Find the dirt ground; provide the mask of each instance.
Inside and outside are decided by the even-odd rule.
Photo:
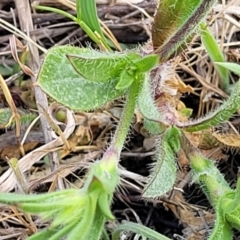
[[[2,91],[0,91],[0,191],[18,191],[15,181],[14,176],[9,173],[8,159],[14,158],[22,159],[25,152],[24,163],[20,166],[27,180],[28,191],[32,193],[46,192],[73,186],[81,188],[84,172],[91,166],[91,162],[99,158],[109,142],[114,131],[125,99],[118,100],[95,112],[83,113],[76,113],[79,124],[69,139],[71,151],[60,147],[63,146],[56,142],[48,130],[48,123],[38,121],[29,128],[30,123],[38,115],[36,102],[40,102],[43,107],[53,100],[48,98],[40,90],[34,91],[32,82],[36,80],[34,75],[30,76],[25,73],[37,72],[44,56],[42,49],[48,49],[55,45],[67,45],[86,46],[90,45],[90,40],[78,26],[70,20],[58,14],[41,11],[37,11],[31,6],[40,2],[45,6],[56,7],[74,14],[74,4],[70,1],[43,0],[39,1],[31,0],[30,4],[21,0],[0,0],[0,73],[4,78],[11,93],[15,104],[21,114],[21,133],[20,138],[24,140],[23,149],[19,148],[16,136],[16,124],[7,125],[11,111]],[[126,220],[137,222],[154,229],[172,239],[182,239],[195,240],[206,239],[214,224],[214,211],[198,185],[191,183],[191,171],[188,161],[180,152],[178,156],[178,166],[177,181],[173,190],[161,198],[144,201],[141,196],[143,185],[149,175],[149,165],[153,162],[152,157],[154,153],[152,137],[144,131],[142,122],[138,120],[136,115],[124,150],[121,155],[122,177],[122,187],[116,192],[112,209],[116,218],[115,222],[107,223],[107,228],[111,229],[113,225]],[[185,83],[193,90],[188,93],[184,93],[180,96],[181,102],[193,110],[192,119],[202,116],[220,104],[229,96],[221,90],[219,84],[219,77],[205,50],[197,33],[194,40],[182,54],[176,58],[174,78]],[[148,41],[151,35],[150,27],[155,8],[155,2],[150,0],[144,0],[136,5],[123,4],[119,5],[111,1],[106,4],[98,4],[98,16],[106,24],[123,48],[133,48]],[[214,130],[216,142],[211,141],[206,144],[200,140],[204,136],[200,133],[191,136],[202,153],[214,160],[231,186],[235,186],[238,173],[240,140],[239,131],[240,122],[238,112],[231,119]],[[240,0],[229,0],[220,2],[214,7],[208,18],[209,25],[217,40],[227,60],[233,62],[239,62],[240,54],[239,48],[240,44]],[[40,229],[48,224],[42,222],[40,218],[35,215],[32,219],[32,225],[23,218],[16,208],[0,205],[0,240],[7,239],[24,239],[36,229]],[[128,234],[125,239],[141,239],[136,236]],[[46,150],[50,153],[47,157],[38,153]],[[15,62],[24,61],[23,70]],[[231,75],[231,82],[237,81],[236,75]],[[240,239],[240,234],[236,232],[234,239]],[[28,42],[29,56],[25,47]],[[97,47],[92,42],[91,47]]]

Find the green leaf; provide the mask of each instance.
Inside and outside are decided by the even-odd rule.
[[[150,55],[143,57],[143,58],[132,61],[126,66],[126,69],[121,72],[120,78],[117,84],[116,89],[122,89],[122,90],[130,87],[133,82],[133,81],[137,81],[139,79],[143,79],[143,77],[139,75],[150,71],[152,68],[156,66],[159,61],[159,57],[156,55]]]
[[[1,108],[0,111],[0,130],[1,128],[10,127],[15,127],[16,123],[15,119],[12,119],[12,121],[9,126],[8,124],[11,118],[13,114],[10,108]],[[20,116],[20,123],[22,127],[24,126],[28,127],[32,121],[36,118],[36,115],[32,113],[28,113],[23,111],[19,109],[18,108],[18,113]]]
[[[161,115],[154,101],[152,94],[150,82],[150,78],[149,74],[145,74],[145,79],[143,83],[143,86],[140,93],[138,97],[138,107],[140,111],[144,117],[144,125],[147,130],[152,134],[158,134],[164,131],[165,129],[159,122],[167,122],[164,120],[164,116]],[[157,120],[158,122],[154,122],[153,120]]]
[[[239,207],[235,209],[231,212],[230,213],[226,213],[225,216],[226,220],[231,227],[236,229],[240,231],[240,206]]]
[[[128,63],[135,59],[139,59],[140,55],[133,53],[105,53],[90,49],[86,49],[84,53],[76,55],[77,54],[67,54],[67,57],[77,73],[84,78],[90,81],[99,82],[97,83],[111,81],[119,79],[121,73],[125,68]]]
[[[169,127],[165,133],[164,139],[168,142],[173,152],[176,153],[180,150],[181,146],[181,141],[180,143],[181,134],[182,136],[181,130],[174,126],[170,127]]]
[[[56,212],[58,208],[61,207],[62,204],[58,202],[59,203],[52,204],[52,202],[41,202],[41,204],[38,203],[40,202],[35,202],[37,203],[25,203],[17,204],[18,207],[22,210],[26,212],[35,213],[41,213],[47,211],[49,212],[50,211],[54,212],[56,209]],[[64,206],[67,207],[69,206]],[[70,203],[69,204],[70,206]]]
[[[153,55],[148,55],[143,57],[143,58],[133,61],[133,66],[136,67],[137,71],[143,73],[148,72],[153,68],[159,63],[159,56],[155,54],[151,54]]]
[[[97,190],[88,195],[88,201],[84,209],[83,215],[82,213],[81,216],[81,220],[68,235],[68,240],[74,240],[76,239],[81,240],[85,240],[87,235],[90,230],[91,232],[91,228],[94,223],[94,217],[97,204],[98,194],[99,196],[99,190]]]
[[[221,204],[220,206],[225,218],[225,219],[229,226],[238,230],[240,230],[240,202],[239,200],[240,194],[238,190],[238,185],[237,188],[234,190],[230,192],[227,192],[221,199]]]
[[[95,109],[101,107],[106,103],[124,94],[124,91],[116,90],[115,87],[117,83],[116,81],[109,82],[108,84],[104,83],[94,83],[87,80],[80,76],[74,69],[66,56],[68,54],[82,54],[82,56],[85,52],[88,56],[90,51],[95,51],[88,49],[80,48],[68,46],[61,46],[57,47],[54,47],[49,50],[45,58],[42,66],[39,73],[37,83],[49,96],[53,98],[57,101],[73,110],[77,110],[86,111]],[[90,71],[94,71],[91,68]]]
[[[71,224],[71,222],[75,221],[75,219],[79,219],[77,220],[80,221],[82,212],[83,212],[85,205],[80,206],[77,204],[73,203],[70,207],[64,206],[58,209],[58,213],[55,213],[54,215],[54,219],[51,225],[51,227],[53,227],[54,228],[59,226]],[[44,219],[48,219],[51,217],[47,216],[48,212],[47,214],[41,214],[41,217],[42,215]],[[53,215],[51,216],[52,218],[53,216]],[[68,200],[69,202],[69,199]],[[86,202],[85,203],[86,205]]]
[[[143,74],[150,71],[152,68],[156,66],[159,61],[159,57],[156,55],[151,55],[143,57],[143,58],[132,61],[126,65],[125,69],[121,72],[119,80],[117,84],[116,89],[122,89],[122,90],[130,87],[133,82],[134,81],[138,81],[138,79],[143,79],[143,77],[139,74]]]
[[[240,65],[236,63],[226,62],[215,62],[215,64],[223,67],[231,71],[240,76]]]
[[[98,32],[98,34],[102,37],[104,37],[103,33],[102,33],[100,25],[98,19],[96,5],[95,0],[78,0],[76,1],[77,5],[77,17],[79,20],[84,21],[93,32]]]
[[[169,127],[164,133],[157,144],[156,154],[155,158],[157,163],[152,166],[152,172],[148,182],[144,190],[143,197],[147,198],[152,197],[157,197],[161,196],[170,190],[173,186],[175,182],[176,178],[176,170],[175,155],[180,149],[180,132],[177,128],[173,127],[173,128]]]
[[[98,33],[98,34],[101,38],[100,40],[103,42],[104,46],[111,50],[108,46],[107,42],[103,33],[100,25],[98,19],[96,4],[95,0],[78,0],[76,1],[77,5],[77,16],[78,20],[84,22],[93,33]]]
[[[80,220],[79,221],[80,216],[79,215],[77,219],[76,216],[70,223],[66,225],[62,225],[61,228],[53,228],[53,232],[55,229],[55,233],[53,233],[51,237],[47,239],[50,240],[58,240],[65,236],[74,229],[79,222]]]
[[[26,239],[29,240],[46,240],[46,239],[50,240],[50,237],[55,234],[58,230],[59,229],[53,229],[55,230],[49,229],[45,229],[41,231],[36,233]]]
[[[91,230],[89,231],[85,237],[85,239],[89,239],[96,240],[103,239],[101,238],[100,238],[104,229],[105,217],[101,210],[100,210],[99,206],[97,206],[95,211],[93,223]]]
[[[114,231],[112,235],[112,240],[116,240],[120,239],[121,230],[122,231],[128,231],[140,234],[143,237],[145,237],[150,240],[170,240],[170,239],[159,233],[149,228],[137,223],[131,222],[127,222],[125,221],[124,223],[119,225]]]
[[[198,25],[204,18],[208,13],[211,8],[216,1],[217,0],[183,0],[179,1],[175,0],[160,0],[159,4],[152,28],[152,39],[155,50],[156,49],[155,53],[159,53],[161,61],[165,61],[169,59],[178,49],[182,50],[181,48],[185,43],[188,38],[195,30]]]
[[[202,42],[204,45],[208,54],[212,61],[213,62],[225,62],[223,54],[216,40],[205,23],[203,23],[199,26],[201,26],[201,36]],[[229,90],[229,75],[228,71],[225,67],[218,65],[215,66],[220,76],[221,80],[220,84],[222,89],[228,92]]]
[[[26,203],[30,202],[32,203],[41,201],[45,201],[50,199],[59,198],[71,198],[71,197],[76,195],[76,189],[68,189],[68,190],[52,192],[52,193],[41,194],[35,195],[37,194],[31,195],[23,195],[11,193],[0,193],[0,202],[8,204],[22,203]]]
[[[110,208],[111,202],[111,197],[106,193],[103,192],[99,194],[98,204],[100,209],[101,210],[103,215],[107,218],[113,220],[115,218],[112,213]]]
[[[0,111],[0,128],[5,128],[5,127],[8,123],[12,115],[12,112],[10,108],[1,108]]]
[[[209,238],[209,240],[232,240],[233,238],[233,232],[232,232],[230,224],[229,225],[225,216],[226,208],[226,204],[229,205],[227,208],[231,207],[231,199],[227,199],[225,198],[228,196],[222,196],[217,202],[216,206],[214,206],[216,213],[216,219],[214,228]],[[232,192],[230,192],[230,195],[232,195]],[[225,195],[229,195],[228,193]],[[217,191],[217,189],[214,190]],[[226,201],[226,199],[227,200],[227,204]]]
[[[133,75],[129,75],[128,71],[124,70],[123,70],[120,75],[120,77],[118,82],[116,86],[116,89],[119,90],[123,90],[129,88],[132,84],[135,79],[134,80],[135,76]]]
[[[12,68],[8,66],[0,65],[0,73],[3,77],[8,76],[9,76],[13,73],[13,69]]]
[[[211,112],[204,117],[188,123],[186,123],[182,126],[182,125],[178,127],[182,127],[183,127],[185,131],[192,132],[198,131],[206,129],[217,126],[217,125],[222,123],[226,121],[239,109],[240,109],[240,81],[238,81],[235,86],[235,87],[232,92],[228,99],[219,107],[215,110]],[[225,66],[227,65],[223,64],[221,65]]]

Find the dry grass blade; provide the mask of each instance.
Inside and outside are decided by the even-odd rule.
[[[27,182],[25,177],[19,168],[18,163],[18,159],[14,158],[13,158],[9,160],[8,161],[9,165],[13,172],[14,172],[17,182],[16,180],[18,187],[18,188],[22,194],[26,194],[28,193],[28,189]]]
[[[30,214],[24,213],[22,217],[22,213],[21,213],[17,210],[18,209],[14,207],[10,207],[12,211],[23,225],[24,226],[28,229],[33,233],[37,232],[37,229],[34,223],[33,222]],[[24,215],[24,219],[23,217]],[[11,218],[11,215],[10,216]]]
[[[50,125],[50,126],[55,133],[54,134],[56,133],[61,137],[63,142],[64,142],[64,144],[67,148],[68,149],[70,150],[70,148],[69,144],[64,135],[61,129],[55,122],[53,119],[53,116],[50,117],[50,116],[47,112],[41,105],[39,102],[39,105],[42,109],[43,113],[45,116],[47,120]],[[49,108],[49,111],[51,111],[53,107],[53,103]],[[55,136],[56,138],[56,135]]]
[[[28,36],[23,32],[14,26],[3,19],[0,18],[0,27],[1,27],[5,29],[13,34],[14,34],[14,35],[26,40],[34,45],[40,50],[44,53],[48,52],[47,51],[47,50],[39,45],[35,42]]]
[[[0,87],[1,87],[6,100],[9,106],[10,107],[13,114],[9,121],[9,122],[6,126],[6,128],[10,125],[13,120],[14,119],[15,119],[16,125],[16,137],[18,138],[19,142],[19,146],[21,146],[20,143],[20,125],[20,116],[18,112],[14,102],[11,94],[7,85],[1,75],[0,73]],[[23,155],[24,155],[24,151],[22,147],[20,149]]]
[[[58,138],[40,147],[29,153],[22,158],[18,161],[18,165],[21,172],[23,173],[30,169],[31,166],[35,163],[41,159],[55,148],[60,146],[64,143],[61,137],[58,137]],[[0,191],[3,192],[8,192],[12,190],[16,185],[16,180],[14,175],[12,169],[8,169],[5,173],[1,175],[0,180]],[[72,133],[75,127],[75,121],[72,113],[69,109],[67,112],[67,122],[66,127],[64,133],[64,137],[67,139]]]
[[[17,48],[18,46],[23,53],[23,54],[27,54],[27,48],[24,46],[22,44],[14,35],[9,39],[10,41],[10,46],[12,55],[14,59],[19,65],[24,73],[28,75],[33,77],[34,75],[34,74],[31,69],[21,62],[21,61],[18,56],[18,53]],[[25,58],[27,57],[25,56],[24,56]]]

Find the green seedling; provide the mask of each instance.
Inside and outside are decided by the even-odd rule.
[[[210,31],[206,23],[201,23],[200,26],[201,39],[203,44],[204,45],[209,56],[213,63],[214,62],[224,62],[224,56],[216,40],[213,35]],[[216,69],[218,72],[221,80],[220,83],[221,88],[228,93],[229,93],[230,88],[229,90],[230,85],[229,80],[229,74],[227,69],[226,68],[219,65],[215,65]]]
[[[161,0],[155,16],[152,33],[153,49],[154,54],[142,56],[140,49],[118,53],[97,51],[89,48],[80,48],[69,46],[60,46],[51,48],[47,53],[38,75],[37,85],[41,87],[50,97],[73,110],[80,111],[87,111],[96,109],[117,98],[124,96],[126,100],[124,108],[110,145],[99,161],[93,163],[86,176],[84,186],[80,189],[70,189],[52,193],[22,196],[14,194],[0,193],[0,202],[14,205],[25,211],[39,214],[45,219],[53,219],[52,224],[48,228],[33,235],[28,239],[59,239],[63,238],[72,239],[101,239],[101,235],[106,233],[104,226],[105,221],[114,219],[110,206],[114,193],[120,182],[118,167],[121,152],[125,142],[134,115],[134,111],[137,107],[143,115],[145,128],[156,137],[156,162],[152,167],[151,174],[144,189],[143,197],[149,200],[167,193],[173,187],[176,177],[176,155],[180,149],[184,150],[190,160],[194,175],[194,180],[200,183],[204,191],[215,210],[217,218],[216,225],[209,239],[232,239],[232,228],[239,229],[239,207],[240,185],[239,181],[236,189],[232,190],[212,162],[201,156],[186,138],[185,131],[192,132],[214,127],[231,117],[234,112],[240,108],[239,92],[240,88],[239,82],[227,101],[221,106],[201,120],[181,124],[171,106],[165,101],[160,108],[155,103],[154,89],[152,89],[152,82],[155,70],[159,70],[159,82],[161,78],[161,67],[164,68],[165,62],[185,47],[188,41],[203,21],[208,12],[216,1],[202,0],[185,0],[181,1],[171,0]],[[87,33],[100,46],[104,45],[103,35],[99,32],[100,40],[94,32],[100,29],[96,20],[96,10],[94,21],[84,13],[84,7],[79,0],[77,5],[78,11],[78,18],[70,16],[74,21],[79,23]],[[141,226],[132,224],[131,230],[151,239],[165,239],[167,238]],[[121,225],[115,232],[112,239],[116,239],[121,229],[130,230],[127,226]],[[210,47],[210,41],[205,41],[206,48]],[[93,0],[90,5],[93,10]]]

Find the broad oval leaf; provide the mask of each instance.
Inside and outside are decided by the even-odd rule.
[[[95,83],[87,80],[78,74],[73,67],[69,61],[66,55],[68,54],[77,55],[82,55],[86,54],[86,56],[92,55],[94,50],[69,46],[58,46],[50,49],[45,57],[44,61],[42,65],[38,76],[38,80],[36,85],[40,86],[48,95],[57,101],[73,110],[77,110],[84,111],[92,110],[98,108],[102,106],[107,102],[112,100],[120,96],[124,95],[124,91],[114,89],[117,83],[117,80],[110,81],[106,83]],[[96,70],[89,67],[89,71],[93,71]],[[102,71],[106,71],[104,68]]]

